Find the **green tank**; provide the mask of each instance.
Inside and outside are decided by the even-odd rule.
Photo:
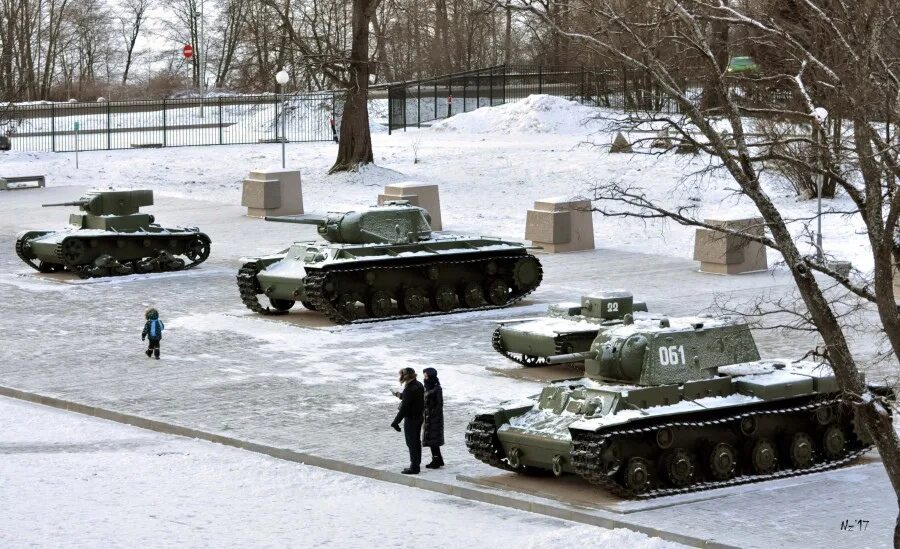
[[[182,270],[196,266],[208,258],[210,251],[210,238],[196,228],[166,228],[154,223],[154,216],[139,211],[141,207],[153,205],[153,190],[130,190],[126,191],[89,191],[76,201],[43,206],[79,206],[81,213],[71,213],[68,227],[61,230],[35,230],[18,233],[15,247],[17,254],[24,262],[36,270],[44,273],[70,271],[83,278]]]
[[[310,215],[267,217],[269,221],[314,224],[323,240],[295,243],[278,254],[248,259],[236,276],[241,299],[250,310],[263,314],[284,314],[298,302],[308,309],[321,312],[335,323],[361,322],[503,307],[521,299],[541,284],[542,264],[523,245],[492,238],[432,233],[427,211],[401,200],[354,211],[317,216]],[[258,295],[265,295],[270,305],[264,307]]]
[[[826,364],[761,359],[748,325],[730,319],[680,318],[635,321],[627,316],[621,325],[600,332],[588,351],[547,358],[549,363],[584,360],[586,378],[555,382],[532,398],[477,415],[467,428],[466,441],[469,451],[480,460],[495,467],[521,473],[550,472],[558,476],[572,472],[623,497],[646,498],[778,478],[846,466],[873,446],[850,402],[842,396],[831,367]],[[889,389],[873,387],[875,393],[889,395]]]
[[[654,318],[647,313],[647,305],[642,302],[634,302],[632,294],[624,291],[603,291],[581,297],[580,303],[570,302],[549,305],[547,316],[504,321],[493,331],[492,342],[493,349],[511,360],[527,367],[545,366],[549,356],[587,351],[600,331],[622,324],[625,315],[640,318]]]

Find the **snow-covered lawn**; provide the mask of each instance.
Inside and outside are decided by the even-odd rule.
[[[601,547],[672,548],[681,546],[624,529],[608,530],[549,518],[292,463],[210,443],[169,436],[0,397],[0,453],[4,456],[0,463],[0,547],[166,547],[179,546],[232,547],[485,547],[501,542],[510,547],[559,548]]]
[[[326,175],[336,153],[335,143],[304,143],[288,145],[287,165],[301,169],[306,210],[314,213],[373,203],[383,184],[406,180],[421,180],[440,184],[445,230],[465,231],[520,239],[524,237],[526,211],[536,199],[555,196],[591,196],[591,186],[613,182],[645,189],[648,196],[666,206],[696,204],[699,218],[741,217],[755,214],[755,206],[734,193],[736,185],[724,172],[704,173],[710,162],[706,155],[649,154],[650,148],[637,149],[644,154],[610,154],[607,148],[613,137],[608,121],[592,118],[600,114],[610,118],[616,114],[550,96],[532,96],[524,101],[467,112],[419,130],[372,134],[377,165],[355,174]],[[47,173],[50,185],[70,184],[153,188],[160,192],[209,199],[233,204],[240,203],[241,181],[252,168],[281,165],[279,144],[194,147],[147,150],[98,151],[81,154],[79,171],[74,168],[74,154],[15,152],[0,154],[0,175]],[[695,230],[674,224],[594,216],[597,246],[691,258]],[[859,217],[831,214],[824,219],[825,250],[863,270],[872,268],[869,248]],[[767,187],[786,218],[809,219],[815,214],[816,201],[801,201],[785,186],[769,178]],[[825,202],[824,208],[839,211],[852,209],[850,200],[842,196]],[[802,221],[792,224],[798,237],[803,231]],[[650,134],[636,134],[631,139],[645,138]]]

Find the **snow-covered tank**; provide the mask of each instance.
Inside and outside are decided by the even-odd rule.
[[[549,356],[587,351],[600,331],[621,325],[626,315],[641,319],[654,318],[647,311],[647,305],[642,302],[635,302],[631,293],[626,291],[614,290],[596,292],[581,297],[580,302],[567,302],[549,305],[547,316],[502,321],[493,332],[492,343],[494,350],[511,360],[527,367],[544,366]]]
[[[263,314],[284,314],[299,301],[305,307],[322,313],[335,323],[345,323],[419,316],[508,306],[533,291],[542,281],[542,265],[522,244],[486,237],[476,237],[432,232],[427,211],[402,200],[354,211],[331,213],[325,216],[308,215],[267,217],[268,221],[313,224],[324,241],[298,242],[282,252],[268,256],[248,259],[238,273],[237,282],[242,301],[250,310]],[[257,297],[265,294],[271,306],[264,306]]]
[[[748,325],[728,318],[673,318],[634,320],[627,316],[622,324],[599,332],[589,351],[547,358],[549,363],[585,360],[585,378],[554,382],[533,398],[476,415],[466,432],[468,450],[479,459],[495,467],[522,473],[546,469],[559,476],[572,472],[619,495],[642,498],[797,475],[846,465],[870,449],[872,442],[848,400],[840,393],[832,368],[826,364],[761,359]],[[886,388],[872,389],[886,395]]]

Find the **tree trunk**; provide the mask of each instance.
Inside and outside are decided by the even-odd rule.
[[[727,23],[716,21],[711,26],[711,34],[710,45],[717,65],[720,70],[724,71],[729,63],[729,53],[728,49],[729,35],[729,27]],[[720,110],[725,104],[725,99],[718,85],[719,75],[715,74],[711,74],[704,85],[702,92],[700,107],[702,111],[711,111]]]
[[[370,21],[379,0],[354,0],[352,16],[352,39],[349,72],[349,78],[341,124],[337,159],[328,173],[357,170],[360,165],[373,163],[373,156],[367,105],[368,93],[369,67],[368,45]]]

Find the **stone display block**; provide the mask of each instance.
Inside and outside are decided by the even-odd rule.
[[[551,253],[567,252],[594,249],[594,233],[590,200],[573,200],[562,196],[537,200],[534,204],[534,208],[527,212],[525,238],[545,251]]]
[[[430,215],[432,229],[438,231],[442,230],[442,224],[439,193],[439,185],[416,182],[401,182],[386,185],[383,193],[378,195],[378,204],[381,205],[388,201],[405,200],[411,204],[425,209]]]
[[[701,262],[700,271],[717,274],[737,274],[767,270],[766,248],[763,244],[738,236],[703,228],[698,228],[695,235],[694,260]],[[722,220],[706,219],[707,224],[756,236],[764,236],[764,220],[760,218]]]
[[[270,215],[295,215],[304,213],[303,204],[300,172],[296,170],[282,169],[258,169],[251,172],[248,178],[244,180],[241,204],[247,208],[247,215],[253,217],[264,217]]]

